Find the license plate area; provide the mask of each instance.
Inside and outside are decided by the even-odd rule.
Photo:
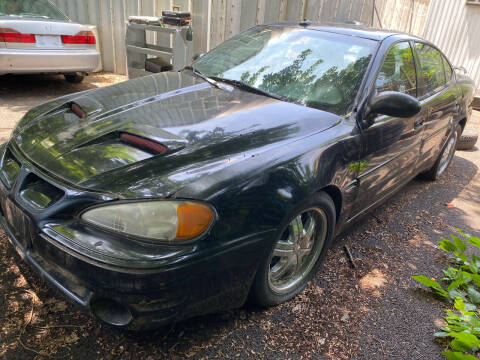
[[[40,48],[58,48],[62,47],[61,37],[57,35],[36,35],[36,46]]]
[[[32,241],[35,234],[33,223],[31,219],[14,203],[7,197],[5,197],[2,206],[3,213],[7,222],[8,227],[13,234],[16,240],[26,249],[31,247]]]

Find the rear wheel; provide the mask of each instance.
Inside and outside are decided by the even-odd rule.
[[[73,73],[69,74],[64,74],[65,80],[71,83],[80,83],[84,80],[84,76],[77,73]]]
[[[302,291],[315,274],[334,235],[335,219],[335,208],[332,200],[326,193],[318,192],[308,202],[288,218],[272,248],[268,255],[260,265],[252,287],[251,300],[261,306],[273,306],[289,300]]]
[[[457,146],[457,142],[459,137],[461,133],[461,128],[458,124],[457,126],[448,139],[445,145],[437,160],[432,168],[426,172],[422,174],[422,178],[423,177],[430,180],[436,180],[442,175],[452,162],[455,152]]]

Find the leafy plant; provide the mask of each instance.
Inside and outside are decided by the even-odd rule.
[[[438,332],[433,335],[438,338],[444,338],[448,343],[448,347],[442,354],[449,360],[468,360],[477,359],[480,352],[480,258],[474,254],[466,255],[468,243],[480,249],[480,238],[465,234],[459,229],[461,238],[453,235],[448,239],[443,238],[439,243],[439,248],[450,255],[451,265],[443,272],[444,276],[439,282],[424,275],[417,275],[411,276],[414,280],[430,288],[435,294],[451,304],[451,308],[445,310],[446,314],[444,318],[447,324]]]

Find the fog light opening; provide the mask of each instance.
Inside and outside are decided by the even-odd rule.
[[[112,300],[106,299],[99,299],[91,304],[91,308],[93,313],[101,320],[108,324],[116,326],[125,326],[129,324],[132,319],[132,315],[129,309],[123,305],[116,302]]]

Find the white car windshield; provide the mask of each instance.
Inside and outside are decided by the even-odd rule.
[[[69,20],[63,13],[47,0],[0,0],[0,16],[18,17],[27,18],[38,18],[60,20]]]

